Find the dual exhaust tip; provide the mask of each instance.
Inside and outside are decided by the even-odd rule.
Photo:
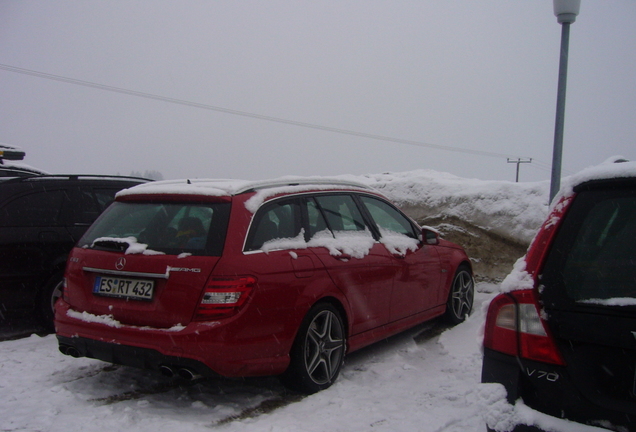
[[[59,351],[63,354],[76,358],[82,357],[84,356],[80,353],[78,349],[73,346],[67,345],[59,345]]]
[[[201,375],[190,369],[185,367],[174,367],[169,365],[161,364],[159,368],[160,373],[165,376],[171,378],[177,376],[183,379],[188,381],[192,381],[201,378]],[[76,358],[83,357],[79,350],[73,346],[69,345],[59,345],[59,350],[62,354],[70,356]]]
[[[172,378],[172,377],[177,376],[183,379],[188,381],[192,381],[201,378],[201,375],[192,370],[188,368],[182,367],[175,367],[168,365],[160,365],[159,370],[164,376]]]

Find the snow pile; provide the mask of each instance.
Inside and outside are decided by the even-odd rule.
[[[360,176],[348,176],[344,177],[362,182],[380,191],[407,211],[416,218],[456,217],[510,239],[529,243],[548,214],[549,186],[548,181],[531,183],[517,183],[505,181],[487,181],[457,177],[451,174],[422,169],[408,172]]]
[[[488,427],[498,432],[506,432],[512,430],[515,426],[520,424],[539,427],[543,430],[554,432],[607,432],[607,429],[575,423],[564,419],[552,417],[532,409],[527,406],[520,400],[513,405],[509,404],[506,400],[506,391],[503,385],[499,384],[480,384],[479,395],[480,401],[483,406],[483,417]]]
[[[515,290],[532,289],[534,288],[534,278],[526,270],[525,256],[518,259],[514,265],[512,270],[509,275],[505,278],[501,284],[500,290],[503,292],[507,292]]]
[[[453,217],[461,219],[513,240],[529,243],[548,213],[549,182],[519,183],[504,181],[487,181],[457,177],[452,174],[423,169],[408,172],[358,176],[346,175],[332,177],[300,177],[290,176],[264,181],[198,179],[192,180],[171,180],[142,184],[118,193],[119,198],[135,194],[165,194],[176,193],[192,195],[219,196],[230,195],[248,190],[257,190],[256,194],[245,203],[249,211],[255,212],[264,201],[273,196],[285,192],[300,192],[310,189],[339,189],[329,182],[335,179],[345,183],[341,188],[357,188],[364,190],[365,186],[374,188],[405,209],[413,218],[430,217]]]

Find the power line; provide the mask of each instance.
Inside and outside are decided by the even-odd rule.
[[[412,140],[391,137],[314,124],[253,113],[225,108],[163,96],[137,91],[81,80],[61,76],[2,64],[0,64],[0,69],[7,71],[65,83],[71,84],[138,97],[181,105],[229,114],[284,124],[347,135],[408,145],[489,157],[504,158],[516,158],[516,155],[468,149],[459,147],[438,145]]]

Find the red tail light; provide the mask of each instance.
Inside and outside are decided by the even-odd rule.
[[[519,290],[497,296],[490,305],[486,320],[484,338],[484,347],[507,354],[537,361],[561,365],[565,364],[551,335],[540,315],[537,300],[533,290]]]
[[[245,303],[256,283],[256,278],[249,276],[238,276],[240,277],[217,278],[211,278],[208,282],[195,315],[194,320],[199,321],[203,321],[224,318],[228,317],[238,312],[239,308]]]

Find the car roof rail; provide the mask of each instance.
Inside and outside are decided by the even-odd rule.
[[[291,190],[281,190],[280,193],[289,192],[309,191],[311,189],[346,189],[353,188],[368,191],[375,191],[372,187],[359,182],[323,177],[286,177],[277,179],[260,181],[251,181],[232,179],[190,179],[164,180],[140,185],[128,191],[125,195],[137,195],[147,193],[157,194],[162,192],[164,187],[167,193],[187,194],[191,193],[205,195],[205,189],[215,190],[228,196],[232,196],[269,189],[295,188]]]
[[[33,173],[33,174],[26,176],[7,177],[7,181],[19,182],[28,181],[37,181],[57,179],[62,180],[69,180],[92,179],[99,180],[97,179],[120,180],[124,181],[127,180],[137,180],[147,182],[151,182],[154,180],[146,178],[131,176],[109,175],[79,174],[37,174]]]
[[[308,177],[300,177],[296,178],[288,178],[251,182],[236,190],[234,194],[238,195],[238,194],[257,191],[259,190],[283,187],[304,186],[329,186],[350,187],[368,190],[372,190],[373,189],[369,186],[359,182],[339,179],[320,177],[316,178]]]

